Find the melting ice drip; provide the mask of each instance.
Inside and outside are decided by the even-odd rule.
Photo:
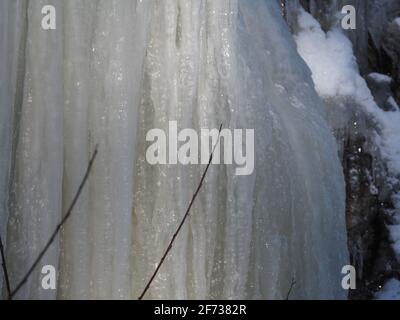
[[[88,184],[78,206],[60,238],[43,259],[43,264],[53,264],[59,271],[57,291],[46,291],[40,288],[40,269],[35,273],[20,293],[18,298],[134,298],[138,296],[159,260],[185,209],[204,169],[200,166],[150,166],[145,160],[145,133],[152,128],[167,128],[169,120],[178,121],[180,128],[218,128],[220,123],[231,129],[255,129],[255,170],[252,176],[236,177],[231,166],[212,166],[205,185],[193,209],[190,221],[181,234],[149,293],[148,298],[285,298],[293,277],[297,280],[291,298],[342,298],[347,294],[340,287],[341,268],[347,261],[344,205],[344,184],[334,139],[324,118],[324,108],[313,87],[309,71],[296,52],[295,44],[284,22],[277,2],[256,0],[164,1],[99,0],[51,1],[57,8],[58,25],[55,31],[43,31],[40,27],[42,6],[50,1],[5,0],[0,2],[0,29],[9,31],[0,33],[0,113],[1,146],[0,163],[0,219],[2,235],[7,231],[7,255],[12,283],[17,283],[43,246],[69,203],[84,172],[94,144],[99,143],[100,153]]]

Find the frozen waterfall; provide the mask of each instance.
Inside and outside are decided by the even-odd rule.
[[[348,293],[341,288],[341,268],[347,264],[345,217],[345,187],[335,141],[325,119],[325,107],[315,91],[309,70],[297,53],[294,41],[282,17],[278,1],[246,0],[100,0],[90,1],[34,0],[1,0],[0,6],[0,230],[5,242],[12,283],[17,283],[40,251],[71,200],[80,182],[95,144],[99,144],[99,155],[89,181],[74,213],[57,241],[47,253],[40,265],[53,265],[58,269],[57,290],[43,290],[40,285],[41,274],[38,268],[20,292],[17,298],[60,299],[126,299],[137,298],[152,273],[187,206],[204,170],[204,166],[163,165],[152,166],[146,162],[146,133],[153,128],[167,129],[169,120],[177,121],[180,128],[212,128],[255,129],[255,170],[251,176],[235,176],[233,165],[213,165],[190,217],[146,298],[184,299],[235,298],[285,299],[293,277],[297,280],[291,298],[345,298]],[[57,30],[41,29],[42,6],[54,4],[57,14]]]

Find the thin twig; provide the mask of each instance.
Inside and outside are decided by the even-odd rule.
[[[292,278],[292,280],[289,290],[287,294],[286,300],[289,300],[292,290],[296,284],[295,278]]]
[[[8,272],[5,255],[3,243],[0,234],[0,249],[2,261],[2,266],[5,280],[7,292],[7,299],[10,300],[11,300],[11,290]]]
[[[10,297],[13,298],[27,281],[30,276],[41,260],[53,242],[63,226],[67,221],[71,215],[74,208],[79,198],[88,179],[94,162],[98,153],[98,147],[97,144],[91,159],[90,160],[85,174],[77,191],[77,192],[63,218],[59,224],[56,227],[53,233],[47,243],[34,262],[26,274],[12,292]]]
[[[199,184],[193,196],[180,224],[177,229],[172,238],[167,248],[158,265],[153,274],[142,293],[138,299],[138,300],[142,300],[146,293],[149,289],[153,281],[157,275],[169,252],[172,248],[174,242],[190,213],[190,211],[199,193],[204,181],[209,168],[212,162],[213,156],[216,148],[219,143],[220,136],[222,128],[222,123],[219,129],[219,133],[217,141],[212,151],[206,168],[202,176]]]

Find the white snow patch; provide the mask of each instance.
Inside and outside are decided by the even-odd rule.
[[[379,300],[400,300],[400,281],[395,279],[390,279],[385,285],[376,295],[376,299]]]
[[[389,76],[379,73],[371,73],[367,76],[371,79],[377,82],[390,83],[394,80]]]
[[[400,17],[398,17],[394,19],[394,21],[399,27],[400,29]]]
[[[397,103],[393,97],[394,96],[390,96],[387,100],[388,104],[394,108],[394,109],[399,110],[400,110],[400,109]]]
[[[298,51],[310,68],[317,92],[323,97],[340,96],[350,96],[354,97],[359,101],[369,100],[372,102],[373,98],[364,80],[359,74],[357,63],[353,53],[352,45],[349,39],[338,29],[334,29],[326,33],[320,28],[319,22],[307,13],[303,9],[299,15],[299,26],[301,30],[295,38],[298,46]]]

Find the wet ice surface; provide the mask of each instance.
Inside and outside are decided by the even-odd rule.
[[[169,120],[176,120],[181,128],[217,128],[222,122],[225,128],[255,128],[256,159],[254,175],[236,178],[233,166],[212,166],[190,218],[148,294],[147,298],[285,298],[294,277],[296,282],[291,298],[345,298],[346,293],[341,287],[341,267],[347,263],[344,181],[334,139],[324,117],[324,107],[316,93],[308,70],[298,54],[292,37],[282,18],[279,6],[273,1],[108,1],[54,1],[62,26],[50,33],[39,29],[41,16],[36,14],[47,1],[18,1],[19,6],[9,6],[12,0],[1,1],[2,11],[18,19],[27,33],[12,34],[0,44],[13,56],[17,55],[17,45],[23,36],[27,38],[25,58],[8,64],[1,59],[1,65],[10,68],[10,73],[0,72],[1,82],[12,88],[3,92],[16,92],[21,105],[1,100],[1,111],[11,115],[19,107],[22,112],[13,120],[19,134],[14,137],[12,152],[10,136],[2,152],[1,173],[13,169],[11,182],[2,177],[0,189],[3,203],[9,193],[10,212],[8,221],[7,254],[12,281],[20,279],[45,242],[71,200],[83,174],[94,145],[98,143],[100,152],[88,184],[71,219],[57,242],[46,255],[42,263],[57,266],[60,271],[57,292],[40,290],[39,269],[19,294],[19,298],[136,298],[151,275],[188,204],[204,169],[200,166],[151,166],[145,162],[145,134],[152,128],[167,129]],[[17,62],[22,69],[23,89],[8,77],[17,70]],[[9,116],[0,118],[1,130],[8,130]],[[0,213],[5,228],[6,215],[3,207]],[[7,159],[15,152],[13,166]],[[26,9],[30,20],[23,18]]]

